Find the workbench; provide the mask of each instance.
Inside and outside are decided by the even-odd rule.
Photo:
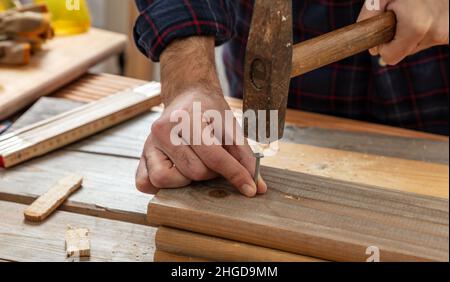
[[[90,229],[91,247],[91,261],[152,261],[155,249],[154,242],[155,228],[148,226],[146,220],[147,206],[152,197],[138,192],[135,188],[135,172],[145,140],[150,132],[150,125],[160,116],[161,108],[154,108],[151,112],[77,143],[7,170],[0,170],[0,261],[68,261],[64,249],[64,235],[67,225]],[[293,110],[287,112],[288,125],[284,147],[276,157],[263,159],[264,165],[349,181],[444,198],[448,198],[448,138],[425,133]],[[84,176],[83,187],[66,201],[57,212],[41,224],[29,224],[23,220],[23,210],[54,183],[69,172],[75,172]],[[88,75],[51,95],[80,102],[88,102],[127,88],[143,84],[143,81],[108,75]],[[241,107],[241,100],[228,99],[233,108]]]

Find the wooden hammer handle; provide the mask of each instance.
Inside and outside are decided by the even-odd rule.
[[[293,49],[293,57],[291,77],[295,77],[329,64],[336,62],[392,40],[395,34],[396,24],[396,19],[395,15],[391,10],[378,16],[369,19],[337,30],[318,37],[295,45]]]

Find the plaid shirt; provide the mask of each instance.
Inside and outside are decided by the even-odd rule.
[[[449,102],[448,65],[449,50],[447,45],[429,49],[407,58],[397,66],[380,66],[378,57],[372,57],[366,52],[319,69],[291,80],[289,99],[289,107],[316,112],[448,135]],[[242,97],[242,88],[245,49],[253,7],[254,0],[135,0],[141,12],[134,29],[135,40],[139,49],[154,61],[158,61],[161,53],[174,39],[191,36],[215,36],[216,46],[228,42],[225,46],[224,59],[233,96]],[[293,0],[294,22],[294,42],[298,43],[355,22],[365,0]]]

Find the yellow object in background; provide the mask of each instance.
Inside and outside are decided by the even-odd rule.
[[[56,35],[70,35],[82,33],[88,31],[91,23],[90,18],[88,7],[85,0],[35,0],[36,3],[45,3],[48,7],[50,11],[51,15],[51,22],[54,29]]]
[[[0,0],[0,12],[11,8],[15,7],[12,1],[10,0]]]

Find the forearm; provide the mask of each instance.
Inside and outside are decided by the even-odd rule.
[[[220,93],[217,89],[220,85],[216,70],[215,59],[215,45],[213,37],[206,37],[194,36],[172,42],[164,51],[161,56],[161,73],[162,95],[164,104],[167,105],[180,93],[184,92],[187,88],[194,88],[198,86],[212,88],[211,93]]]

